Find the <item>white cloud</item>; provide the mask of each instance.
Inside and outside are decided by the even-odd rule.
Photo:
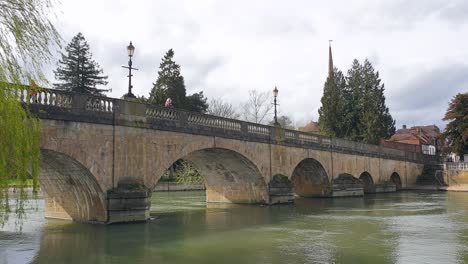
[[[431,97],[427,103],[434,106],[429,120],[427,114],[419,109],[412,110],[411,100],[402,100],[410,83],[412,95],[431,93],[431,89],[446,89],[435,85],[429,87],[417,78],[427,78],[423,73],[451,64],[456,70],[466,68],[468,64],[464,61],[468,54],[468,21],[460,10],[468,10],[468,6],[463,0],[397,1],[331,1],[323,2],[300,0],[290,1],[268,0],[210,1],[110,1],[64,1],[61,5],[56,24],[67,43],[77,32],[82,32],[88,40],[95,58],[109,76],[109,88],[113,89],[111,97],[121,97],[127,90],[126,71],[120,67],[127,63],[125,47],[131,39],[136,47],[134,65],[140,69],[134,76],[135,93],[142,95],[148,94],[157,76],[157,70],[162,56],[170,48],[175,49],[175,59],[181,66],[188,92],[203,91],[208,98],[221,97],[237,104],[246,99],[249,89],[269,91],[278,85],[281,113],[292,116],[295,121],[304,122],[311,119],[317,120],[323,86],[326,77],[328,58],[328,39],[333,39],[334,64],[345,72],[354,58],[362,59],[368,57],[380,73],[386,87],[387,103],[398,125],[411,121],[415,124],[435,123],[441,125],[446,105],[454,93],[468,90],[466,86],[468,77],[447,80],[454,88],[446,92],[439,92],[437,97]]]

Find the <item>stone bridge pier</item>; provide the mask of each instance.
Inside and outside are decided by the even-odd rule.
[[[82,222],[97,223],[111,223],[144,221],[150,218],[151,195],[164,171],[176,161],[182,159],[190,161],[205,179],[207,202],[220,203],[273,204],[293,201],[295,196],[312,197],[361,196],[368,193],[401,189],[416,182],[417,176],[421,174],[424,164],[431,164],[438,161],[426,155],[310,134],[213,116],[161,108],[130,101],[70,93],[45,89],[29,101],[31,112],[40,118],[43,126],[41,147],[42,159],[39,181],[46,198],[46,216]]]

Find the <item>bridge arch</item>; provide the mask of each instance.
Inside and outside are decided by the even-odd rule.
[[[105,204],[105,194],[101,189],[96,179],[88,169],[75,159],[63,153],[45,149],[41,149],[42,156],[39,177],[39,184],[46,197],[46,215],[51,214],[49,216],[55,218],[70,218],[74,221],[83,222],[99,222],[103,223],[107,221],[107,213]],[[53,214],[57,212],[62,215],[64,210],[66,214],[63,216],[59,216]]]
[[[232,150],[221,148],[207,148],[196,150],[179,159],[190,161],[204,179],[206,191],[207,202],[221,202],[244,203],[266,203],[268,200],[268,194],[267,185],[261,173],[253,162],[242,154]],[[158,181],[161,175],[156,175]]]
[[[393,172],[391,175],[390,180],[392,182],[395,184],[396,188],[397,191],[402,189],[402,182],[400,176],[397,172]]]
[[[364,171],[359,177],[359,179],[362,183],[364,187],[364,193],[375,193],[375,187],[373,179],[370,173],[366,171]]]
[[[320,162],[312,158],[308,158],[301,161],[295,168],[291,176],[291,180],[295,194],[304,197],[320,197],[329,196],[331,193],[330,183],[326,171]]]

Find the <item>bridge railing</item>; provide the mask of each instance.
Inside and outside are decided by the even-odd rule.
[[[26,88],[16,90],[18,101],[39,107],[46,107],[45,111],[51,108],[60,110],[64,109],[75,114],[74,118],[81,115],[88,116],[83,120],[99,122],[104,120],[115,123],[116,119],[128,119],[141,121],[151,128],[177,130],[182,132],[186,130],[192,133],[196,131],[224,137],[234,137],[244,139],[248,139],[303,146],[313,146],[328,149],[347,152],[357,152],[368,155],[406,160],[430,162],[437,162],[439,157],[410,152],[376,145],[362,143],[338,138],[331,138],[326,136],[264,125],[216,116],[166,108],[132,101],[85,94],[80,94],[51,89],[42,89],[33,93]]]
[[[446,162],[445,165],[446,169],[449,170],[455,170],[468,171],[468,162]]]
[[[64,91],[49,89],[42,89],[38,91],[31,91],[27,89],[15,89],[14,92],[16,97],[20,102],[25,103],[37,105],[48,106],[52,106],[64,108],[71,108],[72,104],[73,94]]]

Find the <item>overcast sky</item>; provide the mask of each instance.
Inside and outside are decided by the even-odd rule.
[[[328,40],[332,39],[334,66],[346,72],[354,58],[361,60],[368,58],[379,72],[386,89],[387,104],[398,126],[435,124],[445,127],[441,120],[450,100],[456,93],[468,91],[468,0],[414,0],[410,1],[392,0],[383,1],[367,0],[354,1],[264,0],[211,1],[151,0],[144,1],[88,0],[73,1],[64,0],[57,7],[56,24],[66,44],[77,32],[82,32],[90,45],[93,56],[109,77],[108,88],[112,88],[111,97],[121,97],[127,90],[127,72],[121,66],[127,63],[126,47],[131,39],[135,47],[134,66],[141,69],[134,74],[134,94],[147,96],[157,77],[157,70],[162,57],[168,49],[173,48],[175,52],[175,61],[181,65],[181,71],[185,79],[188,94],[203,91],[208,98],[221,98],[234,104],[238,104],[247,99],[249,89],[271,92],[276,84],[279,90],[280,114],[291,116],[298,125],[317,119],[328,63]],[[53,81],[52,68],[49,73]]]

